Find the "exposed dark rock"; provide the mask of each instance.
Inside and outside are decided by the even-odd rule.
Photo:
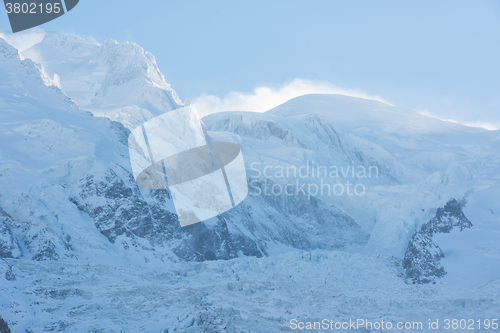
[[[238,251],[240,251],[246,256],[251,256],[262,257],[263,254],[259,251],[255,243],[251,240],[237,235],[233,235],[229,233],[225,219],[219,216],[217,225],[210,229],[202,223],[195,224],[185,227],[185,231],[189,236],[185,238],[180,246],[174,249],[174,252],[181,258],[185,260],[193,260],[198,261],[224,259],[225,260],[238,257]],[[214,247],[215,243],[219,247]]]
[[[157,245],[171,247],[175,255],[182,260],[190,260],[199,261],[236,258],[239,251],[249,256],[263,256],[254,242],[239,235],[233,235],[229,233],[226,222],[223,218],[219,218],[216,224],[209,227],[202,222],[181,228],[176,214],[172,213],[168,208],[172,209],[173,205],[168,191],[156,190],[152,191],[139,189],[136,185],[131,174],[124,170],[120,176],[114,170],[108,170],[102,178],[92,175],[87,176],[79,185],[81,189],[79,196],[71,199],[74,204],[93,219],[98,230],[110,240],[113,244],[119,236],[124,235],[129,239],[134,246],[139,246],[140,240],[146,241],[152,248]]]
[[[446,204],[444,208],[439,208],[436,213],[435,217],[427,223],[422,226],[421,232],[431,236],[435,233],[448,233],[455,227],[459,227],[461,232],[466,228],[471,228],[472,224],[465,216],[462,210],[463,205],[456,200],[452,199]]]
[[[5,276],[6,280],[11,281],[16,281],[16,277],[12,270],[12,267],[8,267],[10,268],[5,272]]]
[[[6,321],[1,317],[0,318],[0,333],[11,333],[11,331]]]
[[[440,261],[445,255],[438,245],[433,242],[432,237],[435,233],[449,233],[453,228],[458,227],[462,231],[466,228],[471,228],[472,224],[465,216],[462,210],[463,204],[454,199],[451,199],[444,207],[437,210],[435,217],[422,226],[420,230],[414,233],[409,243],[402,263],[406,273],[406,278],[410,281],[417,284],[423,284],[435,282],[437,278],[443,277],[446,273]]]
[[[42,297],[47,299],[52,298],[50,299],[64,300],[68,298],[80,297],[84,297],[91,298],[91,293],[82,290],[77,288],[73,289],[74,288],[53,289],[39,288],[35,290],[35,294]]]
[[[12,217],[8,214],[0,207],[0,258],[14,258],[13,252],[16,247],[16,243],[10,227],[12,221]]]
[[[408,246],[403,262],[403,266],[406,270],[406,277],[410,279],[415,283],[422,284],[433,282],[436,278],[444,276],[446,273],[439,259],[444,258],[444,254],[440,248],[432,240],[428,235],[421,233],[415,233],[412,238]]]

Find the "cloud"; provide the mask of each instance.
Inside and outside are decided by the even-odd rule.
[[[428,110],[426,109],[422,109],[424,110],[418,110],[417,112],[423,115],[434,118],[444,121],[450,122],[467,126],[472,127],[482,128],[488,130],[496,130],[500,129],[500,123],[498,122],[485,121],[481,120],[471,121],[458,121],[456,120],[438,116],[432,113]]]
[[[21,53],[37,43],[41,42],[46,34],[46,32],[40,29],[36,28],[25,32],[19,32],[14,34],[12,33],[0,31],[0,38],[2,38],[8,43],[17,49]]]
[[[214,95],[203,94],[193,99],[193,103],[196,104],[197,108],[201,117],[218,112],[229,111],[245,111],[264,112],[282,104],[296,97],[309,94],[337,94],[379,101],[391,105],[390,103],[378,96],[370,95],[359,89],[347,89],[338,87],[328,82],[322,81],[302,79],[295,79],[277,88],[268,87],[264,86],[256,88],[251,93],[235,92],[231,92],[222,98],[218,96]],[[478,127],[490,130],[495,130],[500,129],[500,123],[491,122],[479,120],[475,121],[459,121],[439,116],[425,109],[416,111],[424,115],[442,120],[473,127]]]
[[[476,127],[483,128],[489,130],[496,130],[500,129],[500,123],[496,122],[492,122],[477,120],[479,121],[468,122],[464,122],[461,124],[471,127]]]
[[[245,111],[264,112],[284,103],[289,100],[299,96],[310,94],[338,94],[380,101],[389,104],[389,103],[378,96],[371,96],[359,89],[348,89],[340,88],[328,82],[303,79],[295,79],[290,82],[278,88],[273,88],[264,86],[256,88],[250,93],[232,92],[221,98],[219,96],[203,94],[193,99],[201,116],[224,111]]]

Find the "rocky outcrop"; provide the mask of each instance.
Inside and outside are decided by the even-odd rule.
[[[4,320],[0,316],[0,333],[11,333],[11,331],[6,321]]]
[[[164,190],[142,191],[136,186],[131,173],[126,177],[121,177],[112,170],[108,170],[104,175],[89,175],[79,183],[80,192],[78,196],[74,196],[71,200],[81,211],[87,213],[93,220],[97,229],[112,243],[121,240],[121,246],[125,249],[132,247],[141,248],[147,251],[155,252],[161,248],[171,248],[179,259],[199,261],[236,258],[238,252],[252,256],[263,256],[253,242],[238,235],[230,235],[224,218],[219,218],[216,224],[209,227],[201,222],[181,229],[176,213],[171,213],[172,205],[171,198],[168,192]],[[161,257],[161,250],[157,253]]]
[[[462,231],[467,228],[471,228],[472,224],[465,216],[462,209],[464,202],[459,202],[452,198],[444,207],[438,209],[434,218],[422,226],[420,230],[414,233],[408,245],[403,262],[403,267],[405,270],[405,276],[408,281],[417,284],[423,284],[435,282],[437,278],[443,277],[446,273],[443,266],[440,261],[445,255],[439,246],[433,242],[432,237],[435,233],[448,233],[455,228],[459,228]]]
[[[0,207],[0,259],[6,258],[10,258],[19,257],[20,253],[19,247],[17,241],[12,232],[11,227],[13,223],[13,218]]]
[[[471,228],[472,224],[465,216],[461,208],[466,204],[463,202],[459,202],[455,199],[451,199],[443,208],[439,208],[436,213],[436,216],[430,221],[422,226],[421,232],[431,236],[435,233],[449,233],[453,228],[457,227],[462,231],[467,228]]]

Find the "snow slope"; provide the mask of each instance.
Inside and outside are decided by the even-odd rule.
[[[499,300],[498,294],[499,280],[490,281],[477,290],[469,291],[441,284],[419,285],[407,285],[398,277],[399,263],[388,258],[331,251],[293,252],[275,257],[259,258],[240,258],[228,261],[210,261],[199,263],[168,263],[152,267],[68,261],[36,262],[8,260],[18,280],[0,284],[0,297],[5,299],[2,314],[16,331],[124,332],[319,332],[319,330],[290,330],[290,320],[295,319],[302,322],[326,319],[338,322],[360,319],[390,322],[422,322],[425,328],[429,319],[439,320],[442,329],[445,318],[470,318],[479,319],[498,318]],[[420,332],[417,330],[378,330],[382,332]],[[493,332],[481,328],[476,332]],[[360,332],[370,332],[361,328]]]
[[[243,150],[251,192],[260,190],[260,195],[250,195],[241,205],[217,218],[181,229],[167,191],[147,191],[137,188],[131,174],[127,143],[128,131],[146,120],[183,105],[158,70],[153,57],[134,44],[109,41],[99,46],[76,37],[48,35],[43,41],[22,53],[25,58],[0,38],[0,314],[15,331],[142,332],[261,332],[288,331],[290,319],[311,320],[326,318],[341,320],[361,318],[396,321],[454,318],[492,319],[499,313],[500,243],[499,195],[500,131],[488,131],[439,120],[378,102],[337,95],[312,95],[299,97],[265,113],[227,112],[204,117],[209,140],[236,142]],[[433,218],[453,198],[467,203],[463,212],[472,224],[472,228],[433,236],[433,241],[446,255],[439,261],[447,273],[430,285],[406,284],[402,260],[414,233]],[[265,190],[277,184],[296,190],[303,185],[321,185],[321,180],[333,184],[348,182],[365,186],[367,192],[359,196],[323,194],[263,195]],[[377,177],[359,178],[347,173],[336,178],[314,176],[321,166],[378,168]],[[274,171],[287,166],[308,167],[306,176],[280,177]]]

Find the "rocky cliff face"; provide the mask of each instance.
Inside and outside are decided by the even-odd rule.
[[[439,246],[433,242],[432,237],[435,233],[448,233],[456,227],[461,231],[467,228],[471,228],[472,224],[465,216],[462,210],[464,202],[459,202],[452,198],[444,207],[438,209],[434,218],[422,226],[420,230],[414,233],[408,245],[403,262],[403,267],[406,271],[405,273],[406,279],[414,283],[423,284],[435,282],[437,278],[443,277],[446,273],[444,268],[440,261],[445,255]]]
[[[112,170],[108,170],[104,174],[96,175],[89,175],[78,183],[79,192],[70,199],[77,207],[81,211],[89,215],[98,230],[112,243],[116,243],[126,251],[139,248],[144,251],[152,253],[160,260],[176,260],[178,259],[200,261],[222,259],[229,259],[237,257],[237,253],[241,252],[246,255],[259,256],[263,255],[256,249],[255,244],[246,237],[229,233],[226,223],[223,218],[219,218],[210,226],[201,223],[181,228],[176,214],[173,213],[173,205],[169,193],[165,190],[144,191],[136,186],[132,175],[126,172],[120,176]],[[175,256],[169,256],[170,250]]]

